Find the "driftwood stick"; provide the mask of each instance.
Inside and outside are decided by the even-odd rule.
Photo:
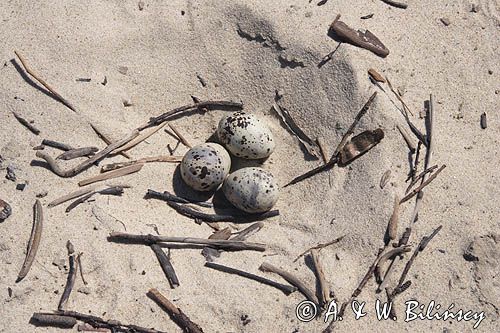
[[[81,256],[84,254],[81,252],[76,257],[76,261],[78,265],[79,269],[78,269],[80,273],[80,276],[84,285],[86,285],[88,284],[84,277],[83,269],[81,260]]]
[[[69,266],[69,270],[66,284],[63,292],[58,306],[58,310],[65,310],[66,304],[73,289],[77,274],[78,269],[78,265],[75,259],[76,255],[74,251],[74,247],[70,241],[68,240],[67,244],[66,244],[68,252]]]
[[[149,290],[147,295],[160,306],[163,310],[167,312],[172,319],[184,332],[193,333],[203,333],[202,328],[195,323],[191,321],[189,317],[182,312],[182,310],[177,307],[156,289],[153,288]]]
[[[110,155],[115,155],[128,150],[134,147],[140,143],[147,139],[155,133],[160,129],[166,125],[164,124],[159,124],[159,125],[146,129],[145,130],[140,132],[140,134],[133,139],[131,141],[120,147],[111,152]]]
[[[114,142],[112,141],[110,137],[109,137],[99,128],[94,124],[90,123],[91,128],[92,128],[99,138],[103,141],[108,145],[109,145]],[[123,151],[119,153],[121,155],[128,159],[132,158],[125,152]]]
[[[51,140],[45,139],[42,140],[42,145],[48,146],[65,151],[68,151],[74,149],[74,148],[69,145]]]
[[[89,193],[80,197],[69,205],[66,209],[66,213],[68,213],[79,205],[85,202],[95,194],[112,195],[117,195],[121,196],[123,193],[123,189],[126,187],[120,186],[113,186],[100,190],[96,190]]]
[[[433,172],[436,168],[437,170],[438,165],[435,165],[423,171],[413,179],[407,188],[405,192],[406,193],[408,193],[413,186],[425,175],[428,173]],[[416,166],[416,163],[415,164]]]
[[[128,142],[134,138],[138,135],[138,131],[135,130],[126,137],[120,140],[109,145],[104,149],[97,153],[92,157],[78,165],[68,170],[63,170],[51,156],[46,153],[42,151],[37,151],[36,156],[45,160],[49,165],[54,173],[61,177],[72,177],[78,174],[92,165],[97,162],[109,155],[111,151],[115,150]]]
[[[13,111],[11,111],[14,116],[19,122],[20,123],[33,133],[33,134],[38,135],[40,134],[40,130],[38,129],[34,126],[27,120],[20,116],[20,115]]]
[[[140,163],[135,164],[104,173],[99,174],[93,177],[88,178],[77,183],[79,186],[83,186],[91,184],[97,182],[116,178],[131,174],[137,172],[141,170],[144,164]]]
[[[260,221],[251,225],[243,230],[239,231],[236,236],[235,236],[230,240],[237,241],[244,241],[249,237],[257,232],[264,227],[264,223]]]
[[[67,151],[63,153],[56,157],[56,159],[67,160],[69,160],[81,157],[94,155],[99,149],[96,147],[85,147],[81,148],[78,148]]]
[[[32,265],[39,247],[40,242],[43,228],[43,213],[42,206],[38,198],[35,202],[33,209],[34,218],[33,219],[33,224],[31,233],[27,248],[27,252],[25,260],[19,273],[17,278],[16,283],[21,281],[28,273]]]
[[[155,244],[151,244],[150,246],[156,256],[165,275],[170,284],[171,288],[174,289],[180,285],[180,284],[175,271],[169,259],[163,250],[159,245]]]
[[[318,281],[319,287],[319,294],[318,296],[320,306],[325,306],[329,302],[330,298],[330,290],[327,284],[324,272],[323,267],[319,258],[319,252],[316,248],[310,251],[312,260],[314,267],[316,277]]]
[[[393,0],[380,0],[387,4],[398,8],[405,9],[409,6],[405,3],[399,2],[397,2]]]
[[[180,132],[173,124],[169,123],[168,125],[170,128],[175,134],[178,138],[181,143],[185,146],[189,148],[192,148],[192,146],[185,138]]]
[[[398,129],[400,133],[407,145],[409,149],[412,154],[415,153],[416,149],[416,147],[414,143],[409,136],[409,135],[405,129],[398,125],[397,124],[397,129]]]
[[[307,287],[297,278],[288,272],[285,271],[268,263],[264,262],[259,268],[261,271],[274,273],[279,275],[288,282],[292,285],[296,287],[309,301],[311,301],[317,305],[319,305],[318,299],[311,290]]]
[[[139,235],[116,232],[111,232],[108,238],[111,241],[119,241],[134,242],[144,244],[167,243],[177,243],[198,245],[202,245],[224,250],[229,251],[252,250],[262,252],[266,250],[266,244],[245,242],[240,241],[208,239],[189,237],[177,237],[159,236],[148,234],[150,235]]]
[[[422,184],[416,188],[411,192],[401,199],[400,203],[403,203],[409,200],[420,192],[437,177],[437,176],[446,166],[447,165],[442,165],[439,169],[434,172],[429,178],[422,182]]]
[[[159,192],[149,189],[147,193],[147,196],[154,197],[168,202],[169,201],[186,204],[194,204],[203,207],[212,208],[214,205],[208,202],[202,202],[192,201],[188,199],[177,196],[167,191],[161,192]]]
[[[293,262],[295,262],[303,256],[312,250],[325,248],[326,247],[337,243],[341,241],[345,236],[345,235],[342,236],[337,238],[329,242],[321,244],[319,244],[308,249],[301,253]]]
[[[114,163],[103,165],[100,172],[106,172],[118,169],[124,167],[139,163],[163,162],[178,163],[182,161],[182,156],[162,155],[164,156],[159,156],[140,158],[140,159],[123,162]]]
[[[241,276],[276,288],[288,295],[292,293],[297,290],[297,288],[289,285],[282,284],[266,278],[244,271],[230,267],[211,262],[206,262],[204,266],[220,271]]]
[[[44,326],[64,328],[72,328],[77,324],[77,320],[73,317],[63,316],[55,314],[41,313],[33,313],[33,314],[29,322],[37,326]]]
[[[47,83],[35,73],[27,63],[23,56],[17,51],[14,51],[14,52],[20,61],[26,72],[30,75],[37,81],[41,84],[48,90],[62,103],[73,111],[76,112],[75,108],[69,101],[64,98],[58,93]]]
[[[90,187],[83,188],[76,191],[70,193],[54,200],[48,204],[48,207],[54,207],[65,202],[70,200],[76,198],[94,191],[96,187],[94,186],[88,186]]]

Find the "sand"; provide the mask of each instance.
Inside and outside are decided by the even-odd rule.
[[[60,178],[42,165],[32,149],[45,138],[77,146],[106,147],[88,124],[97,124],[116,140],[161,112],[192,102],[190,97],[243,101],[245,109],[263,118],[276,137],[277,149],[263,165],[283,185],[296,176],[321,164],[320,160],[306,159],[297,140],[288,133],[271,107],[277,89],[283,96],[281,102],[310,137],[323,137],[330,155],[362,105],[375,90],[378,98],[356,130],[383,128],[385,137],[379,145],[347,167],[334,169],[281,191],[280,216],[265,221],[265,227],[249,240],[268,244],[268,251],[225,253],[216,261],[284,282],[274,274],[258,272],[261,262],[268,262],[291,272],[315,290],[315,275],[305,260],[292,261],[308,247],[345,235],[343,241],[320,251],[327,281],[340,302],[346,301],[363,277],[381,245],[395,194],[402,194],[409,169],[407,148],[395,125],[407,126],[387,85],[382,85],[387,94],[369,82],[367,72],[370,67],[389,77],[415,115],[411,119],[423,131],[425,121],[418,116],[430,94],[434,95],[435,123],[433,163],[448,167],[427,187],[410,245],[415,246],[421,238],[442,224],[442,230],[417,259],[408,276],[413,285],[395,301],[398,321],[377,321],[374,306],[376,300],[386,301],[384,294],[375,294],[376,284],[373,278],[357,299],[365,303],[366,316],[356,321],[349,307],[344,320],[335,325],[339,331],[473,332],[474,321],[415,320],[405,323],[405,301],[415,299],[426,305],[433,299],[446,310],[450,305],[486,315],[476,331],[493,332],[499,323],[499,200],[500,193],[498,141],[500,132],[498,70],[500,7],[495,0],[457,1],[411,1],[405,10],[391,7],[380,1],[329,1],[321,7],[307,1],[145,1],[141,11],[137,1],[8,1],[1,2],[0,135],[1,174],[0,198],[10,203],[14,213],[0,225],[0,332],[60,332],[54,328],[38,328],[28,323],[33,312],[55,310],[66,281],[67,269],[52,264],[67,260],[65,244],[69,239],[81,255],[87,286],[78,278],[67,308],[170,332],[182,331],[145,293],[156,287],[207,332],[320,332],[327,326],[321,318],[304,324],[296,318],[295,308],[304,298],[298,291],[288,296],[269,286],[205,268],[200,249],[173,249],[170,256],[182,285],[171,290],[152,251],[147,246],[110,243],[106,238],[110,231],[125,231],[133,233],[154,233],[154,224],[162,235],[208,238],[213,229],[181,216],[161,201],[143,199],[147,188],[189,194],[178,178],[175,164],[154,163],[144,166],[140,172],[115,180],[133,186],[120,197],[100,196],[66,214],[64,205],[47,209],[48,202],[78,188],[78,181],[99,174],[96,166],[70,179]],[[349,26],[372,30],[391,51],[385,59],[352,45],[342,44],[331,60],[318,69],[319,61],[339,44],[326,33],[338,12]],[[32,223],[32,204],[42,194],[45,222],[39,253],[26,279],[14,283],[23,261]],[[192,144],[204,142],[212,134],[224,110],[181,117],[173,122]],[[15,49],[23,54],[32,68],[78,108],[75,113],[51,97],[13,62]],[[134,158],[168,154],[167,145],[175,146],[176,140],[162,130],[129,152]],[[17,122],[11,110],[32,121],[42,132],[36,137]],[[408,224],[414,204],[414,199],[402,206],[399,236]],[[384,171],[391,170],[391,180],[383,190],[378,185]],[[8,165],[15,167],[17,182],[3,178]],[[399,262],[390,285],[394,286],[404,264]],[[480,128],[480,114],[487,113],[488,129]],[[28,183],[24,191],[15,190],[18,183]],[[77,82],[76,78],[90,78],[91,82]],[[126,160],[117,156],[104,162]],[[54,157],[58,150],[45,148]],[[124,108],[123,99],[134,105]],[[178,154],[188,150],[180,144]],[[440,18],[450,20],[447,27]],[[371,19],[359,18],[374,13]]]

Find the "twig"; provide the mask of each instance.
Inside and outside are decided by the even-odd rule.
[[[64,151],[68,151],[74,149],[74,148],[66,144],[57,142],[52,140],[43,139],[41,144],[47,146],[48,146],[59,149]]]
[[[189,148],[192,148],[192,146],[184,137],[173,124],[169,123],[168,125],[170,128],[176,135],[183,144],[185,146]]]
[[[342,236],[337,238],[327,243],[319,244],[308,249],[301,253],[297,258],[292,261],[295,262],[303,256],[312,250],[319,249],[335,244],[341,241],[345,236],[345,235]]]
[[[21,281],[26,276],[30,269],[37,253],[41,238],[43,226],[43,215],[42,206],[38,198],[35,202],[33,209],[34,218],[33,219],[33,225],[30,237],[27,248],[27,252],[25,260],[19,273],[17,278],[16,283]]]
[[[182,162],[182,156],[162,155],[164,156],[159,156],[140,158],[140,159],[123,162],[114,163],[103,165],[100,172],[106,172],[135,164],[140,163],[164,162],[177,163]]]
[[[115,241],[136,242],[142,244],[146,244],[150,245],[156,243],[177,243],[199,245],[203,245],[228,251],[253,250],[262,252],[266,250],[265,244],[226,240],[218,240],[198,238],[188,237],[173,237],[150,235],[139,235],[116,232],[111,232],[108,238],[111,241]]]
[[[20,53],[16,51],[14,51],[14,52],[20,61],[26,72],[29,74],[36,80],[41,84],[55,96],[62,103],[73,111],[76,112],[75,108],[69,101],[64,98],[58,93],[49,85],[35,73],[34,73]]]
[[[83,186],[97,182],[116,178],[131,174],[137,172],[141,170],[144,164],[140,163],[131,165],[111,171],[104,173],[99,174],[93,177],[88,178],[77,183],[79,186]]]
[[[90,124],[90,125],[94,131],[102,141],[109,145],[110,144],[114,141],[106,135],[105,135],[103,131],[95,125],[91,123]],[[132,158],[126,152],[122,151],[120,154],[121,155],[128,159]]]
[[[85,202],[95,194],[113,195],[117,195],[121,196],[123,193],[124,186],[113,186],[100,190],[96,190],[92,191],[89,193],[80,197],[69,205],[66,209],[66,213],[68,213],[79,205]]]
[[[160,246],[156,244],[151,244],[150,246],[156,256],[165,275],[170,284],[171,288],[174,289],[180,285],[177,276],[173,267],[169,259]]]
[[[72,177],[78,174],[84,170],[88,168],[96,162],[104,158],[110,154],[110,152],[120,147],[128,142],[134,138],[138,135],[138,131],[136,129],[126,137],[120,140],[109,145],[104,149],[97,153],[92,157],[78,165],[68,170],[61,169],[55,160],[51,156],[46,153],[42,151],[37,151],[36,156],[45,160],[49,165],[54,173],[61,177]]]
[[[64,310],[65,307],[74,286],[76,279],[78,268],[77,262],[75,260],[76,255],[72,243],[68,240],[67,244],[66,244],[68,252],[69,266],[69,270],[66,284],[63,292],[58,306],[58,310]]]
[[[54,207],[65,202],[78,197],[89,193],[94,191],[96,187],[94,186],[88,186],[90,187],[83,188],[76,191],[70,193],[54,200],[48,204],[48,207]]]
[[[11,111],[15,118],[24,126],[34,134],[37,135],[39,135],[41,131],[34,126],[28,121],[15,112],[13,111]]]
[[[330,290],[327,284],[325,276],[322,265],[319,258],[319,254],[318,250],[314,249],[310,251],[314,267],[314,269],[319,286],[319,295],[318,297],[320,306],[324,306],[329,302],[330,298]]]
[[[191,200],[177,196],[167,191],[161,192],[163,193],[148,189],[147,196],[154,197],[168,202],[169,201],[186,204],[192,204],[197,205],[202,207],[211,208],[213,207],[213,204],[208,202],[200,202]]]
[[[398,2],[391,0],[380,0],[387,4],[398,8],[405,9],[409,6],[406,3]]]
[[[340,151],[338,164],[342,167],[346,166],[367,152],[379,143],[383,139],[385,135],[382,129],[378,128],[379,129],[364,131],[357,135],[353,137],[350,141],[346,143],[341,151]]]
[[[416,147],[412,140],[410,139],[409,135],[404,128],[403,128],[398,125],[397,124],[397,128],[405,141],[410,151],[411,154],[415,153],[416,149]]]
[[[381,256],[380,257],[376,266],[377,270],[381,271],[381,269],[380,269],[388,259],[402,253],[408,252],[411,250],[409,246],[402,246],[390,250],[385,253]]]
[[[205,266],[213,269],[231,274],[239,275],[240,276],[254,280],[259,282],[276,288],[288,295],[292,293],[298,289],[295,287],[279,283],[269,279],[250,273],[230,267],[211,262],[205,262]]]
[[[416,188],[411,192],[401,199],[400,203],[403,203],[407,201],[420,192],[421,192],[424,187],[425,187],[436,178],[439,173],[446,167],[446,165],[442,165],[439,169],[434,172],[429,178],[424,181],[421,185]]]
[[[311,301],[317,305],[319,305],[318,299],[311,290],[307,287],[297,278],[288,272],[285,271],[268,263],[264,262],[259,268],[262,272],[271,272],[279,275],[288,282],[292,285],[296,287],[307,299]]]
[[[76,260],[79,267],[79,270],[82,281],[85,284],[83,285],[87,285],[88,284],[84,277],[82,264],[81,260],[81,256],[84,254],[81,252],[76,256]]]
[[[31,316],[30,322],[37,326],[46,326],[64,328],[72,328],[77,324],[77,320],[73,317],[63,316],[55,314],[37,313],[33,313],[32,318]]]
[[[95,154],[99,149],[96,147],[82,147],[84,148],[79,148],[70,150],[63,153],[56,157],[56,159],[67,160],[69,160],[85,156],[90,156]]]
[[[418,176],[414,177],[414,178],[407,188],[405,192],[406,193],[408,193],[413,186],[425,175],[428,173],[433,172],[438,166],[439,165],[435,165],[421,172]]]
[[[236,241],[244,241],[249,237],[257,232],[264,227],[264,223],[262,222],[256,222],[251,225],[243,230],[239,231],[237,235],[235,237],[231,238],[231,240]]]
[[[156,289],[153,288],[149,290],[147,295],[152,299],[159,305],[161,306],[163,310],[167,312],[172,319],[185,332],[192,333],[203,333],[202,328],[195,323],[191,321],[189,317],[182,312],[182,310],[177,307],[172,303],[163,295]]]
[[[208,237],[208,239],[228,240],[229,239],[231,235],[231,231],[229,227],[227,227],[221,230],[217,230]],[[209,247],[204,247],[201,252],[207,261],[211,262],[214,260],[213,257],[220,257],[221,250],[217,250]]]
[[[140,134],[130,141],[124,145],[116,149],[109,154],[111,155],[115,155],[128,150],[134,147],[140,143],[147,139],[159,130],[165,126],[165,124],[159,124],[158,126],[152,127],[140,132]]]

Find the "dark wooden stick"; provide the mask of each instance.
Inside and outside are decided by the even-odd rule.
[[[437,176],[446,166],[447,165],[443,165],[437,170],[427,179],[419,186],[416,188],[411,192],[401,199],[400,203],[403,203],[409,200],[420,192],[437,177]]]
[[[65,310],[66,304],[73,289],[77,274],[78,268],[77,261],[76,263],[75,257],[76,255],[74,251],[74,247],[70,241],[68,240],[67,244],[66,244],[68,252],[69,266],[69,270],[65,287],[63,292],[58,306],[58,310]]]
[[[78,148],[70,150],[67,151],[63,153],[56,157],[56,159],[67,160],[69,160],[81,157],[94,155],[99,149],[96,147],[84,147],[82,148]]]
[[[203,245],[228,251],[251,250],[264,252],[266,248],[265,244],[245,242],[240,241],[224,240],[206,239],[190,237],[173,237],[150,235],[139,235],[116,232],[111,232],[108,238],[111,241],[122,241],[135,242],[144,244],[165,243],[178,243],[198,245]]]
[[[169,201],[186,204],[194,204],[203,207],[212,208],[214,204],[207,202],[202,202],[194,201],[184,198],[175,195],[167,191],[162,192],[158,192],[150,189],[148,189],[147,196],[154,197],[168,202]]]
[[[156,289],[153,288],[149,290],[147,295],[160,306],[163,310],[167,312],[172,319],[181,328],[187,333],[203,333],[202,328],[195,323],[177,307]]]
[[[41,84],[48,90],[62,103],[73,111],[76,112],[75,108],[69,101],[64,98],[58,93],[47,83],[34,72],[29,66],[22,55],[19,52],[15,51],[14,52],[20,61],[26,72],[30,75],[37,81]]]
[[[405,3],[399,2],[397,2],[393,0],[380,0],[387,4],[398,8],[405,9],[409,6]]]
[[[13,111],[11,111],[14,116],[19,122],[20,123],[33,133],[33,134],[38,135],[40,134],[40,130],[38,129],[34,126],[28,121],[15,112]]]
[[[312,291],[303,283],[297,278],[288,272],[285,271],[268,263],[263,262],[259,268],[261,271],[274,273],[279,275],[288,282],[292,285],[296,287],[306,298],[314,303],[319,306],[319,302],[318,299]]]
[[[413,186],[425,175],[428,173],[433,172],[438,166],[439,165],[435,165],[421,172],[420,174],[413,177],[414,178],[409,185],[406,190],[405,193],[408,193]]]
[[[16,283],[21,281],[26,276],[30,269],[32,265],[39,247],[40,242],[43,228],[43,213],[42,206],[38,198],[35,202],[33,209],[34,218],[33,219],[33,224],[31,233],[27,248],[27,252],[25,260],[19,273],[17,278]]]
[[[55,314],[39,313],[33,313],[33,314],[29,322],[37,326],[46,326],[64,328],[70,328],[74,327],[77,323],[76,319],[72,317],[63,316]]]
[[[319,244],[308,249],[301,253],[293,262],[295,262],[303,256],[312,250],[317,249],[321,249],[328,246],[335,244],[341,241],[345,236],[345,235],[342,236],[337,238],[329,242],[321,244]]]
[[[180,284],[175,271],[169,259],[163,250],[159,245],[155,244],[151,244],[150,246],[156,256],[165,275],[170,284],[171,288],[174,289],[180,285]]]
[[[42,145],[48,146],[59,149],[65,151],[73,150],[74,148],[69,145],[51,140],[45,139],[42,140]]]
[[[81,256],[84,254],[81,251],[76,257],[76,261],[78,265],[81,279],[85,286],[86,285],[88,284],[84,277],[83,269],[81,260]]]
[[[264,227],[264,223],[260,221],[251,225],[243,230],[239,231],[236,236],[235,236],[230,240],[237,241],[244,241],[249,237]]]

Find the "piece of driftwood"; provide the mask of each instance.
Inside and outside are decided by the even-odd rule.
[[[150,189],[148,189],[146,196],[151,197],[157,198],[166,201],[171,201],[184,204],[192,204],[197,205],[203,207],[212,208],[213,204],[209,202],[203,202],[195,201],[180,197],[173,194],[167,191],[162,192],[158,192]]]
[[[83,254],[81,251],[76,257],[76,261],[78,265],[78,269],[80,273],[80,276],[84,285],[86,285],[88,284],[84,277],[83,269],[82,266],[81,257]]]
[[[386,82],[385,78],[374,69],[372,68],[371,67],[368,71],[369,76],[374,80],[377,82],[384,83]]]
[[[254,223],[248,227],[238,232],[231,240],[238,241],[245,241],[246,239],[260,230],[264,227],[264,223],[260,221],[255,223]]]
[[[77,325],[77,331],[90,332],[108,333],[112,333],[110,329],[106,328],[95,328],[91,326],[91,325],[87,323],[85,323]]]
[[[73,289],[75,281],[77,276],[78,266],[76,259],[76,255],[75,253],[73,244],[68,240],[66,245],[68,250],[69,270],[65,287],[58,305],[58,310],[65,310],[66,304]]]
[[[309,154],[313,157],[318,158],[319,156],[317,150],[316,145],[312,139],[303,132],[301,128],[297,125],[291,116],[289,112],[285,108],[280,106],[276,100],[273,104],[273,108],[278,115],[281,119],[287,130],[294,136],[298,139],[301,144]]]
[[[73,328],[77,324],[77,320],[75,318],[71,317],[54,314],[42,313],[33,313],[33,314],[29,322],[37,326],[45,326],[63,328]]]
[[[429,178],[422,182],[422,184],[416,188],[404,197],[401,199],[400,203],[403,203],[409,200],[416,195],[420,193],[423,189],[425,187],[434,180],[437,176],[446,166],[447,165],[442,165],[440,168],[433,173],[431,175]],[[422,180],[425,176],[425,174],[422,178]]]
[[[330,300],[330,290],[326,281],[326,280],[322,264],[319,257],[319,250],[313,248],[310,252],[313,264],[316,277],[318,281],[319,289],[318,298],[320,306],[325,306]]]
[[[401,103],[402,104],[404,113],[402,114],[404,115],[407,122],[411,129],[417,137],[420,140],[424,141],[423,135],[422,134],[414,125],[409,119],[408,114],[407,116],[408,111],[413,117],[413,113],[408,106],[404,101],[399,93],[394,89],[392,84],[390,80],[386,76],[386,80],[389,87],[391,91]]]
[[[325,243],[319,244],[308,249],[303,252],[292,261],[295,262],[303,256],[312,250],[325,248],[326,247],[337,243],[341,241],[345,236],[345,235],[342,236],[337,238],[329,242]]]
[[[43,212],[41,202],[37,199],[35,202],[33,209],[33,224],[31,233],[27,248],[27,251],[25,259],[17,278],[16,283],[21,281],[28,273],[35,259],[36,254],[38,250],[42,234],[43,226]]]
[[[123,193],[125,187],[123,186],[111,186],[109,187],[104,189],[91,191],[91,192],[85,195],[81,196],[70,204],[66,209],[66,213],[68,213],[79,205],[85,202],[89,199],[94,195],[96,194],[111,195],[116,195],[121,196]]]
[[[486,129],[487,127],[487,116],[485,112],[483,112],[480,117],[480,124],[482,129]]]
[[[112,163],[103,165],[100,172],[106,172],[114,170],[135,164],[141,163],[142,164],[156,162],[161,162],[178,163],[182,161],[182,156],[161,155],[161,156],[147,157],[129,161],[123,162]]]
[[[410,247],[405,245],[405,246],[398,247],[390,250],[382,254],[379,259],[377,263],[376,268],[378,271],[381,271],[381,267],[384,265],[387,260],[398,255],[402,253],[408,252],[411,250]]]
[[[178,138],[180,142],[182,142],[183,145],[189,148],[192,148],[192,146],[185,138],[180,132],[173,124],[169,123],[168,125],[169,127],[175,134]]]
[[[65,151],[73,150],[74,148],[69,145],[51,140],[45,139],[43,139],[41,144],[45,146],[48,146]]]
[[[140,132],[140,134],[133,139],[127,143],[111,152],[110,155],[115,155],[120,153],[121,152],[126,151],[134,147],[140,143],[147,139],[154,134],[159,130],[165,126],[165,123],[164,123],[153,127],[145,129],[144,130]]]
[[[20,123],[33,133],[33,134],[38,135],[40,134],[40,130],[38,129],[34,126],[27,120],[20,116],[20,115],[13,111],[11,111],[14,116],[19,122]]]
[[[99,128],[94,124],[90,123],[91,128],[92,128],[99,138],[103,141],[108,145],[112,143],[114,141],[109,137]],[[122,151],[122,152],[118,153],[128,159],[132,158],[126,152]]]
[[[409,185],[406,190],[405,193],[408,193],[412,187],[428,173],[433,172],[438,166],[439,165],[435,165],[423,171],[418,175],[414,177],[414,178]]]
[[[48,204],[48,207],[54,207],[58,205],[73,199],[89,193],[94,191],[97,188],[94,186],[88,186],[90,187],[83,188],[70,193],[58,198],[54,200]]]
[[[405,9],[409,6],[406,3],[394,1],[395,0],[380,0],[387,4],[391,6],[403,9]]]
[[[63,153],[56,157],[56,159],[67,160],[69,160],[81,157],[94,155],[99,149],[96,147],[84,147],[82,148],[78,148],[70,150],[67,151]]]
[[[384,131],[380,128],[375,130],[368,130],[361,133],[353,137],[350,141],[346,143],[342,150],[340,151],[338,164],[342,167],[349,164],[367,152],[375,146],[384,138]]]
[[[292,293],[298,289],[293,286],[282,284],[266,278],[244,271],[230,267],[211,262],[206,262],[204,266],[220,271],[241,276],[276,288],[288,295]]]
[[[95,163],[108,156],[110,152],[122,146],[137,136],[139,132],[135,130],[128,135],[122,139],[113,143],[112,143],[102,150],[97,153],[93,156],[80,164],[72,168],[67,170],[63,170],[51,156],[46,153],[42,151],[37,151],[36,156],[45,160],[49,165],[52,171],[59,176],[65,178],[74,176],[85,170]]]
[[[204,333],[201,327],[195,323],[185,314],[156,289],[153,288],[149,290],[147,295],[160,306],[163,310],[167,312],[172,319],[184,332],[193,333]]]
[[[416,147],[414,143],[405,129],[397,125],[397,129],[398,129],[400,133],[407,145],[409,149],[411,154],[415,153],[416,149]]]
[[[174,269],[168,257],[160,246],[156,244],[151,244],[150,246],[156,256],[165,275],[172,289],[174,289],[180,285],[178,278]]]
[[[35,73],[27,63],[23,56],[17,51],[14,51],[14,52],[20,61],[26,72],[30,75],[37,81],[41,84],[55,96],[57,100],[58,100],[73,111],[76,112],[75,108],[68,100],[64,98],[58,93],[47,83]]]
[[[123,324],[117,320],[112,319],[108,320],[95,316],[74,311],[64,310],[66,311],[57,311],[53,313],[34,313],[32,318],[34,317],[45,326],[58,326],[51,323],[62,323],[62,317],[72,318],[89,324],[93,327],[98,328],[105,328],[109,329],[113,332],[146,333],[167,333],[162,331],[130,324]],[[73,322],[70,318],[67,323]],[[37,324],[34,320],[33,324]]]
[[[143,163],[139,163],[131,165],[121,168],[115,170],[99,174],[93,177],[88,178],[77,183],[79,186],[83,186],[91,184],[97,182],[116,178],[131,174],[137,172],[141,170],[144,164]]]
[[[259,268],[262,272],[269,272],[277,274],[280,276],[292,285],[296,287],[308,300],[314,303],[319,306],[320,305],[317,297],[306,285],[293,275],[283,270],[268,263],[264,262]]]
[[[229,239],[231,235],[231,231],[229,227],[225,227],[227,228],[217,230],[208,237],[208,239],[212,239],[227,240]],[[206,247],[202,249],[202,254],[208,262],[210,262],[214,261],[214,257],[216,258],[220,257],[221,250],[214,249],[209,247]]]
[[[346,24],[339,20],[341,15],[339,14],[333,22],[329,28],[334,31],[337,36],[344,41],[354,45],[368,50],[372,52],[381,57],[385,57],[389,54],[389,50],[385,46],[374,34],[367,30],[365,31],[357,30],[357,31],[351,28]]]
[[[115,232],[111,232],[107,240],[114,241],[131,242],[150,245],[157,243],[162,243],[162,245],[168,245],[168,243],[176,243],[198,245],[207,246],[228,251],[252,250],[262,252],[266,250],[266,244],[227,240],[219,240],[188,237],[177,237],[159,236],[148,234],[150,235],[140,235]]]

